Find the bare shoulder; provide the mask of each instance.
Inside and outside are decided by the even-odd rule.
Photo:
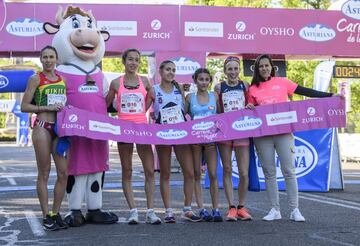
[[[141,80],[143,84],[146,89],[146,90],[150,90],[151,86],[150,82],[147,76],[140,76]]]

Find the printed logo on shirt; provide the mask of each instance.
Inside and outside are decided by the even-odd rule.
[[[295,111],[288,111],[290,112],[285,112],[270,114],[266,114],[267,125],[270,126],[280,125],[293,123],[298,122],[297,117],[297,112]]]
[[[156,133],[156,136],[162,139],[169,140],[174,140],[183,138],[187,136],[189,134],[184,130],[171,129],[164,131],[160,131]]]
[[[315,168],[319,158],[318,153],[315,147],[311,144],[305,140],[294,135],[295,141],[295,150],[294,148],[295,158],[294,162],[296,177],[299,178],[308,174]],[[261,164],[255,152],[255,159],[260,182],[265,182],[264,175],[262,169]],[[281,171],[279,158],[277,154],[275,154],[277,172],[277,181],[285,181]]]
[[[78,89],[78,91],[81,93],[97,93],[99,90],[98,86],[94,85],[88,85],[85,84],[81,85]]]

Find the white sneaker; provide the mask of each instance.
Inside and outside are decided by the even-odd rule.
[[[276,210],[278,209],[272,208],[269,212],[264,218],[263,216],[263,220],[267,221],[280,220],[282,217],[280,211]]]
[[[128,224],[132,225],[134,224],[138,224],[139,221],[138,216],[138,212],[136,208],[132,209],[130,211],[130,217],[128,219]]]
[[[161,220],[155,213],[153,209],[149,209],[147,210],[146,219],[146,223],[153,224],[151,225],[161,224]]]
[[[291,212],[290,216],[290,220],[292,220],[298,222],[304,222],[305,220],[305,219],[302,215],[298,208],[296,208]]]

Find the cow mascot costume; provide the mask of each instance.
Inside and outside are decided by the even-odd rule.
[[[96,21],[90,10],[86,12],[77,7],[68,6],[64,13],[60,6],[56,15],[56,25],[49,23],[44,23],[44,30],[49,34],[55,34],[52,45],[57,49],[59,65],[56,71],[66,80],[68,104],[81,109],[102,114],[107,114],[107,109],[105,99],[108,89],[108,84],[101,70],[97,67],[104,55],[105,51],[105,43],[110,37],[109,33],[97,30],[96,25]],[[71,226],[82,226],[85,222],[92,223],[108,224],[117,222],[118,218],[114,213],[102,211],[102,190],[104,178],[104,173],[109,169],[108,160],[109,150],[107,141],[97,140],[74,136],[70,138],[69,161],[69,176],[66,190],[68,197],[70,211],[65,217],[65,221]],[[85,198],[88,210],[84,218],[81,210],[82,203]]]

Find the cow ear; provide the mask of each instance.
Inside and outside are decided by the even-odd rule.
[[[47,22],[46,21],[43,25],[43,28],[45,32],[51,35],[56,34],[59,30],[59,25],[57,25]]]
[[[102,30],[100,31],[102,36],[103,36],[105,42],[109,40],[110,39],[110,35],[109,32]]]

